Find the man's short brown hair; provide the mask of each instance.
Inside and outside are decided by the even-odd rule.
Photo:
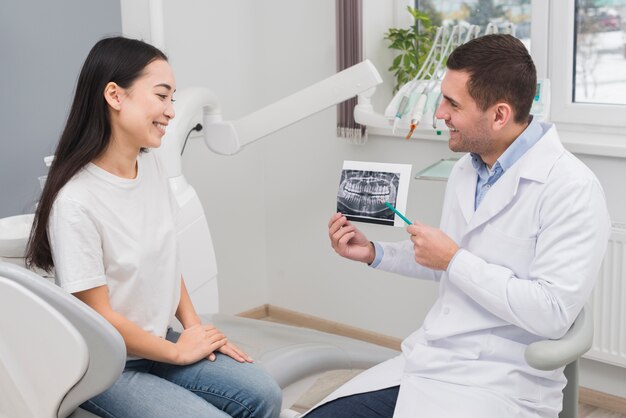
[[[514,112],[514,119],[516,123],[523,123],[528,121],[530,111],[536,91],[536,69],[531,57],[526,48],[521,41],[510,35],[494,34],[479,37],[457,47],[449,56],[447,62],[447,68],[451,70],[462,71],[469,73],[468,92],[480,109],[484,111],[497,102],[504,101],[512,107]]]

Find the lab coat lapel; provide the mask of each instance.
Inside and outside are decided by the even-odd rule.
[[[545,182],[553,165],[564,150],[554,126],[552,126],[537,143],[520,158],[512,167],[507,170],[486,195],[472,217],[465,232],[465,236],[494,217],[508,205],[517,193],[521,179]],[[474,179],[473,188],[469,187],[474,195],[476,184]],[[465,209],[462,209],[465,215]]]
[[[517,192],[518,185],[520,180],[519,165],[516,164],[505,172],[502,176],[487,193],[479,206],[476,210],[466,230],[466,235],[497,215],[514,197]]]
[[[476,184],[478,175],[471,163],[471,159],[469,153],[460,165],[460,171],[458,180],[456,183],[456,193],[460,208],[467,224],[469,224],[474,214],[475,192]]]

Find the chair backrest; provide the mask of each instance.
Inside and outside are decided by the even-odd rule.
[[[533,343],[528,346],[525,352],[525,356],[526,360],[531,367],[541,370],[553,370],[564,366],[571,363],[576,360],[584,354],[591,348],[593,341],[593,321],[591,313],[587,307],[583,307],[577,318],[564,336],[557,340],[544,340]]]
[[[593,320],[590,309],[584,307],[568,331],[560,340],[543,340],[530,344],[525,351],[525,359],[531,367],[542,370],[553,370],[565,366],[564,372],[567,379],[567,384],[563,391],[563,408],[558,418],[578,418],[578,368],[579,358],[591,348],[593,341]]]
[[[0,318],[0,331],[2,338],[0,345],[0,416],[9,417],[56,417],[58,409],[65,395],[82,377],[87,367],[88,355],[86,343],[75,327],[44,300],[29,290],[4,277],[0,277],[0,304],[2,311]]]
[[[126,358],[125,342],[115,328],[88,306],[47,280],[28,270],[12,264],[0,262],[0,305],[2,309],[0,349],[0,389],[9,388],[18,400],[8,407],[19,409],[7,416],[25,416],[44,417],[51,416],[66,417],[86,400],[102,392],[112,385],[122,372]],[[37,400],[47,391],[54,392],[45,405]],[[0,412],[5,407],[4,395],[0,395]],[[35,386],[43,386],[36,390],[27,386]],[[41,409],[34,412],[32,404]],[[58,408],[50,414],[49,409],[54,407]],[[33,377],[25,379],[29,372]],[[11,334],[15,339],[6,337]]]
[[[179,206],[177,221],[178,240],[182,265],[182,272],[187,290],[197,313],[207,315],[219,312],[218,279],[218,273],[214,247],[203,207],[201,202],[195,190],[187,181],[183,174],[169,179],[171,189]],[[160,158],[164,151],[162,147],[154,150]],[[180,104],[185,106],[185,99],[177,100],[177,109]]]

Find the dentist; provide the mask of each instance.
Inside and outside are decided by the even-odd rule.
[[[536,88],[536,70],[524,44],[510,35],[486,35],[460,46],[450,55],[441,88],[444,97],[435,115],[450,128],[449,148],[454,151],[466,153],[453,168],[445,194],[440,229],[417,223],[407,228],[411,240],[395,243],[371,242],[339,212],[329,221],[329,238],[338,255],[386,271],[439,282],[439,296],[419,329],[402,341],[402,354],[357,376],[326,399],[306,417],[378,417],[419,418],[462,417],[473,418],[530,417],[556,418],[562,406],[562,390],[566,382],[562,369],[541,372],[526,364],[523,353],[529,344],[542,339],[558,339],[566,333],[592,292],[609,236],[610,224],[603,191],[593,172],[563,148],[554,125],[539,123],[529,114]]]

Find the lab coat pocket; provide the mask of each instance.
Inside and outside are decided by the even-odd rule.
[[[536,237],[518,237],[507,233],[489,224],[485,227],[481,243],[486,247],[483,256],[485,260],[491,263],[506,267],[512,270],[518,278],[527,279],[530,266],[535,255]]]
[[[477,334],[458,337],[451,337],[434,340],[428,342],[428,346],[433,352],[439,352],[438,356],[445,361],[460,361],[477,360],[484,349],[484,335]]]
[[[444,375],[448,381],[465,382],[475,362],[479,359],[484,346],[484,335],[467,337],[451,337],[419,342],[413,348],[409,353],[405,352],[407,361],[404,372],[410,374],[415,374],[424,378],[439,379]]]
[[[491,363],[498,369],[498,373],[493,374],[494,381],[490,382],[493,387],[506,394],[516,399],[533,403],[541,401],[542,389],[542,377],[534,375],[529,371],[533,370],[526,364],[524,356],[527,345],[510,339],[495,335],[489,334],[486,340],[487,348],[481,356],[481,360]],[[547,372],[548,375],[553,372]]]

